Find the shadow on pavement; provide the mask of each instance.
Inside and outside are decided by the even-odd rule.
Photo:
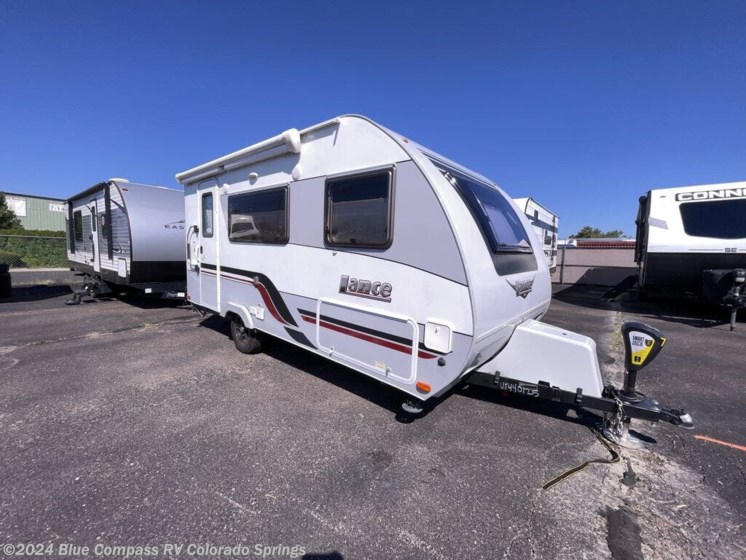
[[[601,417],[589,411],[577,409],[573,406],[511,395],[504,395],[499,391],[468,384],[468,381],[460,383],[439,397],[434,397],[428,400],[422,413],[416,416],[410,416],[403,413],[400,406],[404,397],[404,393],[348,368],[279,339],[265,336],[265,344],[264,353],[270,357],[336,386],[368,401],[394,414],[398,422],[407,423],[423,418],[454,394],[503,406],[527,411],[577,424],[592,426],[600,421]],[[213,315],[205,318],[200,324],[230,338],[229,323],[221,317]]]
[[[455,390],[459,395],[500,406],[529,412],[575,424],[593,426],[601,420],[601,416],[589,411],[564,403],[557,403],[545,400],[509,394],[500,391],[474,385],[469,385],[467,381],[457,386]]]
[[[615,309],[617,305],[613,298],[604,297],[609,292],[609,288],[604,286],[580,285],[576,285],[566,286],[554,285],[552,299],[565,303],[593,309]]]
[[[3,303],[11,303],[40,301],[59,297],[68,294],[72,294],[72,288],[68,285],[34,285],[32,286],[20,286],[12,288],[11,297],[7,299],[0,299],[0,305]]]
[[[601,286],[580,285],[562,286],[554,285],[553,299],[571,305],[595,309],[620,310],[667,322],[683,324],[697,328],[705,328],[720,327],[729,323],[730,317],[729,310],[715,305],[690,299],[669,297],[660,297],[650,301],[640,301],[631,276],[618,285],[612,288]],[[738,323],[746,322],[746,311],[741,310],[738,315]]]
[[[372,403],[397,415],[397,420],[406,423],[412,420],[408,417],[399,417],[400,407],[404,394],[395,389],[337,363],[326,359],[312,352],[271,336],[263,335],[263,353],[270,357],[336,386],[367,400]],[[211,315],[204,318],[199,324],[203,327],[208,328],[230,338],[230,329],[228,321],[217,315]]]
[[[697,328],[710,328],[728,325],[730,321],[730,310],[713,304],[683,298],[661,297],[651,301],[640,301],[636,291],[628,291],[619,299],[621,308],[626,311],[642,315],[647,318],[673,323],[683,324]],[[746,315],[743,310],[738,315],[738,322],[743,323],[746,319]]]

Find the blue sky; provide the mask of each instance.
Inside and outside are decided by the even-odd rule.
[[[0,190],[64,198],[108,177],[178,187],[173,174],[293,127],[301,128],[344,113],[361,113],[495,180],[513,196],[532,196],[561,216],[561,235],[570,235],[586,224],[633,234],[637,197],[651,188],[746,180],[746,3],[742,1],[587,1],[439,2],[189,1],[110,2],[1,0],[0,17]]]

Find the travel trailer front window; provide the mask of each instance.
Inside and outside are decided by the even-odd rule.
[[[466,202],[486,236],[494,253],[532,253],[529,237],[518,216],[508,201],[494,188],[476,181],[450,169],[441,169],[446,178],[454,185]],[[439,162],[438,167],[444,167]]]
[[[228,198],[228,211],[229,239],[235,242],[281,244],[287,243],[288,239],[287,224],[287,186],[283,188],[233,195]]]
[[[83,241],[83,228],[82,211],[79,210],[74,212],[74,237],[75,241]]]
[[[202,233],[203,237],[213,237],[213,196],[211,193],[207,193],[202,196]]]
[[[731,199],[729,200],[715,200],[685,203],[680,205],[680,210],[685,232],[691,236],[724,239],[737,239],[746,238],[746,199]]]
[[[328,245],[361,248],[387,248],[391,242],[391,198],[392,170],[329,180],[326,185],[327,206],[326,211],[326,241]]]
[[[529,236],[510,202],[501,195],[499,191],[489,185],[467,176],[436,160],[431,160],[453,186],[465,202],[475,220],[492,255],[492,259],[496,272],[500,275],[508,275],[538,270],[538,264],[533,252]]]

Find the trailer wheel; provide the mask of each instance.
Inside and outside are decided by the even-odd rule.
[[[234,315],[231,320],[231,337],[237,350],[246,354],[254,354],[262,351],[262,342],[258,336],[245,327],[240,317]]]

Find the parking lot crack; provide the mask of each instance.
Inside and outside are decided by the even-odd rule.
[[[244,513],[252,514],[257,515],[259,512],[252,510],[219,492],[216,492],[216,495],[222,498],[229,503]]]
[[[624,506],[617,509],[607,508],[606,514],[607,524],[607,541],[613,560],[644,560],[641,543],[641,533],[636,514],[629,508]]]

